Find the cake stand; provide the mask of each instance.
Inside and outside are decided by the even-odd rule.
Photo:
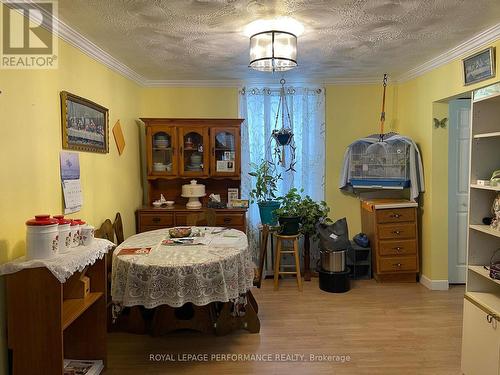
[[[186,205],[186,209],[201,209],[202,205],[198,198],[205,196],[205,185],[197,184],[197,180],[191,180],[190,183],[182,186],[182,192],[181,196],[189,199]]]

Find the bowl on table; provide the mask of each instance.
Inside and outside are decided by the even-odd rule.
[[[169,229],[169,234],[171,238],[176,238],[189,237],[191,234],[191,227],[177,227]]]

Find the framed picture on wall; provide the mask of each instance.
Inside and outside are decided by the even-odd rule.
[[[62,136],[62,145],[63,149],[104,153],[109,153],[109,120],[108,109],[91,101],[65,91],[60,92],[61,104]]]
[[[464,59],[463,60],[463,71],[464,85],[468,85],[482,81],[490,78],[495,77],[495,47],[490,47]]]

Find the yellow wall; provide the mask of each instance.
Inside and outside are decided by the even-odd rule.
[[[109,108],[110,130],[109,154],[79,152],[84,203],[81,211],[71,216],[80,217],[95,225],[99,225],[107,218],[113,219],[116,212],[120,211],[123,218],[125,236],[134,233],[134,212],[141,202],[142,188],[140,180],[138,130],[135,120],[140,113],[139,86],[91,59],[63,42],[59,42],[59,68],[55,70],[0,70],[0,112],[1,116],[0,159],[0,175],[2,179],[0,186],[0,264],[24,254],[25,250],[25,221],[37,213],[62,213],[63,206],[59,167],[59,153],[61,149],[61,126],[59,92],[63,90],[82,96]],[[126,142],[124,153],[119,157],[110,128],[120,118]],[[0,295],[0,375],[4,369],[5,338],[3,308],[4,298]]]
[[[361,226],[359,198],[352,194],[339,191],[339,177],[345,151],[348,145],[360,138],[379,132],[380,117],[382,101],[382,85],[358,85],[354,86],[330,85],[326,86],[326,175],[325,198],[331,209],[331,218],[336,219],[347,217],[350,235],[361,232]],[[386,115],[385,132],[396,130],[396,125],[393,114],[395,107],[395,91],[392,86],[388,86],[386,97]]]
[[[227,88],[215,87],[171,87],[169,88],[144,88],[141,92],[141,117],[160,117],[213,118],[238,118],[238,88],[234,87]]]
[[[422,273],[432,280],[448,280],[448,238],[447,213],[448,191],[448,131],[433,128],[432,118],[436,115],[432,112],[442,110],[433,103],[498,81],[499,73],[497,64],[496,78],[484,81],[477,84],[465,87],[462,81],[462,63],[460,58],[407,82],[398,85],[397,90],[398,101],[397,116],[398,129],[400,133],[410,136],[418,143],[423,155],[426,191],[423,197],[422,254]],[[500,48],[500,41],[496,41],[492,46],[496,46],[498,52]]]

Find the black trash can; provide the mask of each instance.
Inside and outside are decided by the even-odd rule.
[[[349,276],[350,270],[347,266],[344,271],[340,272],[331,272],[320,269],[318,270],[319,274],[319,285],[320,289],[326,292],[335,293],[344,293],[350,290],[350,281]]]

